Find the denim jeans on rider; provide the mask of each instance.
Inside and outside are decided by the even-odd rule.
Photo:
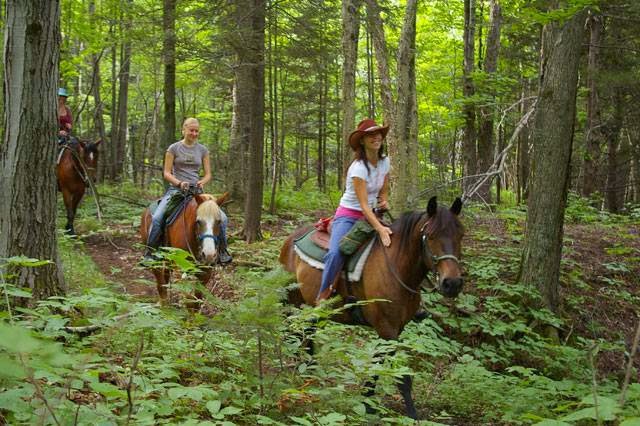
[[[357,221],[358,219],[352,217],[340,216],[334,219],[332,223],[331,234],[329,246],[329,250],[324,257],[324,267],[321,284],[318,294],[319,294],[333,283],[344,266],[345,256],[340,252],[339,245],[340,241],[344,235],[348,233]]]
[[[152,216],[152,223],[149,234],[147,245],[154,248],[158,248],[160,241],[166,218],[166,211],[167,207],[174,196],[181,196],[181,192],[177,187],[170,186],[161,199],[157,208]],[[221,234],[220,236],[225,245],[227,241],[226,236],[226,231],[228,219],[225,213],[221,210],[222,221],[221,224]]]

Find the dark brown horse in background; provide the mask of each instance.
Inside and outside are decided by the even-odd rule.
[[[208,194],[195,194],[174,221],[164,229],[165,242],[162,246],[178,248],[190,252],[202,269],[197,275],[200,282],[206,286],[212,275],[213,271],[212,266],[218,262],[221,233],[222,212],[219,206],[227,199],[230,193],[226,192],[221,196],[216,198]],[[156,280],[160,301],[164,305],[167,300],[167,288],[170,282],[171,268],[164,262],[158,262],[158,266],[151,268]],[[146,244],[152,219],[151,213],[148,208],[143,212],[139,231],[143,243]],[[198,299],[202,298],[202,293],[197,289],[194,294]]]
[[[464,232],[463,227],[458,218],[463,204],[458,197],[449,210],[438,206],[435,196],[429,200],[426,211],[407,213],[392,223],[391,247],[385,248],[377,237],[364,268],[360,282],[352,284],[352,291],[357,300],[384,299],[389,302],[369,303],[362,307],[362,314],[367,323],[372,326],[382,339],[397,340],[406,325],[414,316],[421,304],[420,287],[428,272],[434,272],[437,276],[437,289],[446,297],[456,297],[462,289],[463,283],[459,261],[461,254],[461,242]],[[313,306],[321,281],[322,271],[314,268],[299,258],[294,249],[294,240],[307,232],[310,227],[299,229],[289,236],[282,247],[279,260],[288,271],[295,273],[300,287],[289,292],[289,302],[299,306],[304,303]],[[415,419],[417,415],[411,393],[412,379],[407,374],[398,385],[405,402],[407,416]],[[336,290],[344,301],[348,294],[344,278],[340,278]],[[348,310],[334,320],[346,323],[358,323]]]
[[[61,152],[59,153],[56,169],[56,173],[58,189],[62,194],[66,212],[67,222],[65,226],[66,232],[71,235],[75,235],[74,222],[77,208],[86,191],[86,187],[90,185],[95,179],[99,154],[98,147],[102,141],[90,142],[79,141],[74,139],[74,142],[68,142],[60,145]]]

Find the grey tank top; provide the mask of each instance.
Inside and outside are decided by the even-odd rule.
[[[171,153],[174,157],[173,168],[172,173],[177,179],[194,184],[199,180],[199,172],[202,166],[204,157],[209,155],[209,152],[207,148],[199,143],[197,143],[190,147],[179,141],[169,146],[167,152]]]

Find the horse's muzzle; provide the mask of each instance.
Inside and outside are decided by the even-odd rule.
[[[448,277],[443,279],[440,285],[440,293],[446,297],[450,298],[454,298],[458,296],[458,294],[463,290],[464,280],[460,277],[454,278]]]

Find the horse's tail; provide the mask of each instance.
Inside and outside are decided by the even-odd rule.
[[[148,237],[149,229],[151,225],[151,214],[149,208],[145,208],[142,214],[140,224],[139,232],[141,239],[142,243],[146,245]]]

